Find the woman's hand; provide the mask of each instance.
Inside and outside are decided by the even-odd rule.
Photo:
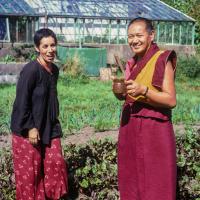
[[[130,96],[136,97],[140,95],[144,95],[147,88],[147,87],[136,82],[132,80],[127,80],[129,81],[125,81],[127,92],[127,94],[132,95]]]
[[[33,128],[28,131],[28,136],[29,142],[33,145],[37,145],[39,140],[40,140],[39,131],[35,128]]]

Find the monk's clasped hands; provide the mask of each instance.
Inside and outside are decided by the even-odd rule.
[[[138,83],[133,80],[127,80],[126,82],[125,80],[127,94],[128,94],[134,97],[141,95],[143,95],[145,92],[146,88],[147,87]]]

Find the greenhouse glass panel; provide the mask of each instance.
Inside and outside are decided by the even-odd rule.
[[[159,22],[155,21],[153,22],[153,26],[155,30],[155,41],[157,41],[157,37],[158,33],[157,29],[158,23]]]
[[[0,18],[0,41],[4,41],[8,40],[8,38],[7,35],[8,37],[7,30],[6,18]]]
[[[6,9],[6,12],[10,12],[10,14],[13,10],[16,11],[13,7],[10,1],[7,2],[6,0],[2,0],[1,2],[1,6],[2,4],[5,11]]]
[[[153,20],[174,21],[194,21],[193,19],[186,15],[174,9],[162,2],[157,0],[128,0],[124,1],[114,0],[68,0],[44,0],[45,7],[47,8],[47,12],[51,15],[55,14],[59,14],[68,16],[85,17],[83,18],[91,17],[115,19],[117,18],[126,19],[130,19],[138,17],[144,17],[149,18]],[[36,0],[34,1],[40,1]]]
[[[66,41],[65,40],[64,31],[65,33],[65,19],[63,18],[55,18],[55,22],[54,26],[56,31],[58,40],[62,42]]]
[[[165,43],[166,39],[166,23],[164,22],[159,22],[157,28],[157,41],[160,43]]]
[[[85,19],[85,38],[84,39],[85,43],[92,43],[93,41],[93,26],[94,20],[92,19]]]
[[[110,34],[109,27],[109,20],[102,20],[102,38],[101,43],[109,43],[109,32]]]
[[[74,37],[75,33],[74,24],[75,23],[73,18],[66,18],[65,20],[65,24],[63,29],[63,33],[65,38],[63,39],[67,42],[68,42],[72,43],[75,42],[75,38]]]
[[[127,36],[126,38],[127,32],[127,25],[126,20],[120,20],[119,29],[119,43],[122,44],[126,44],[127,42]]]
[[[4,13],[4,9],[0,6],[0,13]]]
[[[172,42],[172,30],[173,32],[172,27],[173,23],[169,22],[165,24],[165,30],[166,36],[165,43],[167,43],[171,44]]]
[[[113,44],[117,44],[118,42],[118,30],[117,21],[113,20],[111,22],[111,33],[110,37],[111,39],[110,43]]]
[[[190,45],[192,44],[192,40],[193,30],[193,24],[191,23],[189,24],[188,25],[188,33],[187,40],[187,44]]]
[[[76,43],[81,42],[83,42],[84,34],[84,20],[82,19],[76,19],[75,24],[75,41]]]
[[[180,23],[174,23],[174,39],[173,37],[174,44],[178,44],[179,43],[180,33]]]
[[[101,43],[101,20],[99,20],[95,19],[94,21],[93,28],[93,42],[96,43]]]
[[[33,9],[23,0],[17,1],[19,0],[1,0],[0,3],[0,8],[1,8],[0,10],[1,14],[6,15],[6,14],[15,15],[35,15],[35,13]]]
[[[24,10],[23,8],[18,5],[20,4],[17,4],[14,0],[12,3],[12,10],[13,8],[16,12],[20,12],[21,10],[25,11]],[[10,4],[9,6],[11,6]]]
[[[187,44],[188,31],[188,27],[187,23],[181,23],[181,44]]]
[[[57,19],[58,18],[48,18],[48,28],[50,26],[52,30],[53,28],[53,31],[57,31],[56,27],[57,29],[57,21],[56,23]],[[44,18],[44,20],[45,20],[45,19]],[[45,21],[44,22],[45,24]]]
[[[17,21],[18,27],[18,39],[16,38],[18,41],[19,42],[26,42],[28,39],[28,34],[29,34],[27,30],[27,27],[28,23],[27,18],[20,17],[20,19],[19,17]],[[16,21],[12,18],[13,22],[14,20],[16,24]],[[9,23],[11,23],[11,19],[10,18]]]
[[[56,14],[60,13],[62,10],[61,9],[61,5],[59,1],[53,1],[55,0],[51,1],[51,4],[50,2],[46,3],[45,2],[45,7],[47,10],[52,12],[52,11]]]
[[[40,15],[44,16],[46,12],[48,15],[48,27],[55,31],[58,35],[59,41],[76,42],[83,42],[88,43],[92,42],[99,43],[123,44],[127,42],[127,34],[126,32],[127,26],[126,22],[137,17],[145,17],[155,21],[159,21],[159,30],[157,30],[156,41],[163,43],[169,43],[192,44],[193,40],[194,40],[192,30],[194,30],[193,26],[194,20],[188,16],[174,9],[160,1],[156,0],[103,0],[33,0],[35,1],[27,0],[0,0],[0,11],[3,14],[8,14],[13,15],[15,14],[24,16],[29,15]],[[44,27],[46,22],[43,17],[41,20],[40,27]],[[66,19],[71,19],[72,21],[66,21]],[[177,22],[181,22],[181,27]],[[31,5],[35,8],[33,10],[30,5]]]

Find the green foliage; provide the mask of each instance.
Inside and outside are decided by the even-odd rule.
[[[199,101],[200,97],[200,93],[198,92],[200,88],[200,82],[198,78],[197,79],[183,78],[183,80],[180,80],[176,81],[177,99],[177,105],[175,109],[173,109],[173,121],[174,123],[178,123],[183,122],[181,123],[191,124],[198,123],[200,120],[200,103]]]
[[[188,56],[184,57],[179,57],[177,65],[177,72],[176,74],[178,78],[185,78],[183,77],[195,78],[200,77],[200,58],[197,56]]]
[[[58,90],[60,106],[60,118],[62,125],[64,135],[70,134],[86,126],[96,127],[96,131],[102,131],[110,129],[118,126],[119,122],[119,117],[121,105],[121,102],[117,101],[112,93],[111,88],[111,82],[101,82],[97,80],[91,80],[87,77],[81,76],[83,77],[72,78],[68,76],[61,76],[58,85]],[[1,85],[0,88],[1,92],[0,105],[0,134],[10,133],[9,125],[10,127],[10,118],[12,107],[13,102],[15,97],[15,86]]]
[[[200,131],[196,134],[192,128],[191,127],[187,127],[187,131],[185,135],[180,135],[177,139],[177,154],[178,158],[177,162],[178,166],[178,180],[179,180],[178,184],[179,188],[177,193],[178,199],[185,200],[194,200],[198,198],[200,198],[200,136],[199,138]]]
[[[65,76],[60,79],[58,90],[60,105],[60,118],[64,129],[64,133],[69,132],[73,132],[82,128],[85,126],[95,127],[96,131],[102,131],[110,129],[112,127],[118,126],[119,120],[119,113],[121,105],[121,102],[117,101],[112,93],[111,88],[111,82],[101,82],[97,80],[92,80],[86,77],[80,77],[75,79]]]
[[[118,127],[119,125],[119,119],[122,103],[116,99],[112,92],[112,82],[102,82],[98,80],[92,80],[87,77],[82,76],[75,78],[68,76],[61,76],[58,83],[58,91],[60,106],[60,115],[59,117],[62,125],[64,136],[71,134],[84,127],[87,126],[95,127],[96,131],[102,131]],[[199,91],[200,87],[200,78],[192,79],[185,77],[183,79],[179,79],[176,83],[177,89],[177,105],[175,109],[173,109],[173,123],[198,123],[200,120],[200,102],[199,104],[200,95]],[[0,103],[0,134],[5,134],[10,132],[9,125],[10,127],[10,117],[15,94],[15,85],[0,85],[1,94]]]
[[[77,77],[83,75],[84,75],[83,64],[80,58],[76,53],[73,57],[68,57],[66,62],[61,68],[63,71],[64,75],[67,75],[73,77]]]
[[[0,192],[0,199],[10,200],[14,200],[15,198],[15,187],[14,176],[13,171],[12,158],[10,151],[4,149],[0,151]]]
[[[80,195],[86,197],[83,199],[91,199],[102,200],[106,199],[111,200],[115,200],[119,199],[117,183],[117,160],[116,155],[117,144],[110,140],[100,141],[93,141],[82,146],[68,145],[64,147],[64,156],[68,165],[69,195],[70,199],[75,199]],[[200,197],[200,136],[199,138],[200,131],[195,132],[191,127],[186,127],[186,134],[180,134],[176,137],[177,149],[178,180],[177,196],[176,200],[198,200]],[[11,156],[10,152],[7,150],[3,150],[0,154],[0,187],[1,191],[0,195],[0,199],[7,199],[14,200],[15,189]]]
[[[35,60],[37,56],[37,54],[33,45],[28,44],[24,44],[24,45],[14,47],[9,49],[8,53],[9,54],[3,57],[0,57],[0,62],[7,62],[5,63],[14,62],[28,62],[32,60]]]
[[[84,146],[77,146],[73,145],[65,147],[64,152],[66,158],[68,162],[69,173],[69,177],[71,177],[69,181],[70,191],[71,196],[75,195],[74,189],[76,188],[76,191],[94,199],[100,200],[107,199],[113,200],[118,199],[117,182],[117,177],[116,154],[116,143],[108,140],[103,141],[94,141]]]
[[[0,62],[10,63],[11,62],[15,62],[16,60],[17,59],[13,56],[11,55],[6,55],[5,57],[1,57],[0,60]]]
[[[18,47],[14,47],[14,50],[16,54],[16,56],[15,54],[16,60],[21,61],[28,61],[35,60],[37,56],[37,54],[35,50],[33,45],[28,45],[26,44]]]
[[[14,100],[15,92],[15,87],[12,85],[0,85],[1,95],[2,98],[0,98],[0,134],[6,134],[10,132],[10,117],[12,106]]]
[[[200,55],[200,40],[198,44],[196,47],[197,56],[198,55]],[[200,36],[199,35],[199,37],[200,37]]]

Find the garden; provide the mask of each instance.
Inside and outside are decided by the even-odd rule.
[[[63,149],[69,173],[69,199],[107,199],[114,200],[119,198],[117,183],[117,171],[116,156],[118,128],[122,102],[117,100],[112,93],[112,85],[111,81],[103,82],[97,79],[92,79],[86,76],[81,68],[80,62],[79,62],[75,59],[71,58],[66,65],[60,67],[60,76],[58,84],[58,90],[60,105],[60,120],[62,124],[63,132]],[[178,177],[177,184],[177,200],[200,200],[200,100],[200,58],[198,52],[196,56],[187,56],[179,57],[176,75],[177,101],[177,105],[173,112],[173,121],[176,132]],[[0,87],[1,92],[0,105],[0,184],[0,199],[11,200],[15,200],[15,188],[11,153],[10,146],[10,116],[15,93],[16,85],[1,84]],[[76,141],[83,139],[82,143],[75,143],[72,138],[69,142],[65,142],[74,136],[78,139]],[[99,136],[91,140],[85,140],[87,134]],[[15,61],[15,57],[6,57],[7,61]],[[28,55],[28,59],[34,59],[34,55]],[[93,132],[88,134],[89,128],[92,128]],[[110,131],[114,132],[110,135]]]

